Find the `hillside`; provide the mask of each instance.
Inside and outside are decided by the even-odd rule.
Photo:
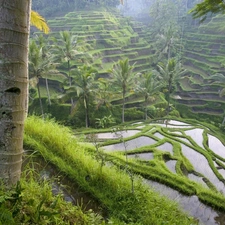
[[[68,30],[77,35],[78,39],[78,49],[89,54],[92,58],[90,63],[98,72],[96,78],[107,78],[109,69],[119,60],[128,57],[131,65],[135,66],[134,71],[142,73],[155,68],[155,47],[149,35],[149,30],[146,25],[131,18],[121,16],[117,10],[106,11],[104,8],[98,11],[82,11],[70,12],[63,16],[48,20],[51,31],[50,35],[59,38],[59,31]],[[221,22],[225,19],[220,15],[213,18],[206,23],[198,25],[190,23],[190,19],[185,23],[183,35],[182,61],[183,65],[186,70],[186,74],[180,82],[177,90],[174,96],[173,103],[183,117],[191,117],[212,120],[217,123],[221,123],[224,115],[224,105],[225,97],[218,94],[224,86],[211,80],[211,76],[217,73],[224,74],[225,70],[223,65],[225,50],[225,43],[223,39],[224,28]],[[65,78],[57,76],[49,78],[51,95],[57,98],[62,94],[62,88],[65,84]],[[130,102],[126,102],[127,108],[132,107],[140,107],[143,101],[138,97],[134,96]],[[64,120],[69,116],[69,105],[63,104]],[[42,86],[42,96],[46,98],[46,93],[44,89],[45,81],[40,78],[40,82]],[[38,110],[37,101],[31,108],[31,113]],[[46,105],[46,111],[55,116],[54,110],[50,109]],[[161,104],[163,98],[159,98],[157,103]],[[63,67],[59,70],[66,71]],[[39,32],[34,33],[39,35]],[[62,119],[61,117],[56,117]]]
[[[181,97],[177,101],[181,107],[178,107],[189,111],[202,117],[209,117],[215,120],[216,116],[221,122],[224,111],[225,96],[219,96],[219,92],[224,86],[220,84],[213,83],[211,77],[217,73],[225,74],[224,64],[225,54],[225,50],[224,34],[225,30],[223,26],[224,16],[219,15],[212,18],[209,22],[196,26],[186,27],[184,34],[184,45],[183,60],[184,66],[187,70],[187,75],[180,84],[179,91],[176,93]]]
[[[150,69],[153,61],[153,55],[154,51],[149,42],[144,38],[145,34],[145,25],[130,18],[124,17],[116,10],[112,10],[108,11],[101,9],[98,11],[82,11],[70,12],[63,16],[48,20],[48,24],[51,30],[50,34],[47,36],[50,38],[54,37],[57,41],[60,35],[59,32],[68,30],[77,36],[77,50],[85,53],[89,55],[88,58],[83,58],[73,61],[71,64],[79,66],[83,65],[84,62],[89,63],[97,72],[95,79],[102,78],[108,78],[109,74],[109,71],[118,60],[128,58],[130,65],[134,65],[134,73],[142,73]],[[69,87],[65,85],[66,76],[51,76],[48,77],[50,93],[51,97],[57,99],[63,95],[63,90]],[[47,97],[45,85],[45,78],[40,78],[41,92],[41,97],[43,98],[44,110],[60,120],[66,120],[69,114],[69,110],[70,106],[69,102],[60,106],[64,116],[56,115],[54,106],[49,107],[44,103]],[[31,114],[40,112],[38,99],[34,99],[31,103],[30,112]],[[135,96],[126,102],[128,108],[136,106],[138,101],[142,102],[139,96],[137,100]],[[58,68],[61,73],[64,74],[68,71],[66,63],[64,63]],[[34,32],[31,37],[41,34],[40,32]],[[117,97],[112,100],[119,100]],[[57,103],[55,108],[59,108]],[[162,100],[159,97],[159,102]],[[118,102],[117,104],[122,104]]]
[[[52,31],[51,34],[57,37],[59,31],[68,30],[74,32],[78,37],[78,42],[80,42],[80,48],[89,53],[93,58],[93,64],[98,70],[99,76],[104,76],[108,69],[112,68],[113,63],[124,57],[128,57],[131,64],[137,63],[135,64],[136,71],[141,72],[149,68],[151,47],[145,39],[141,37],[142,29],[143,26],[139,23],[122,16],[116,11],[111,12],[105,11],[78,11],[74,12],[70,12],[63,17],[56,18],[53,20],[48,20],[48,23]]]

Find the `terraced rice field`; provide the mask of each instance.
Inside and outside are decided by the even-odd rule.
[[[217,15],[209,21],[194,27],[192,26],[187,26],[185,30],[184,37],[184,43],[183,62],[184,66],[187,71],[185,79],[181,81],[180,87],[178,91],[180,98],[176,101],[184,107],[187,106],[186,109],[195,114],[203,115],[207,114],[216,115],[221,118],[222,118],[224,111],[224,98],[219,97],[218,91],[222,88],[221,84],[216,86],[210,80],[211,76],[217,73],[225,75],[224,60],[225,49],[224,40],[223,36],[224,36],[225,29],[223,25],[224,15]],[[202,104],[193,106],[192,104],[189,104],[189,99],[187,99],[187,95],[191,99],[196,101],[200,100],[204,102],[204,107]],[[212,106],[212,102],[218,102],[218,101],[222,103],[219,109]],[[210,93],[206,98],[203,90]],[[194,96],[191,95],[194,93]]]
[[[111,133],[101,133],[97,134],[101,144],[104,153],[110,157],[112,162],[123,168],[143,176],[148,184],[162,193],[180,203],[182,208],[187,211],[193,216],[198,217],[199,221],[204,222],[204,224],[217,224],[214,217],[218,217],[218,213],[202,203],[204,202],[211,206],[221,208],[225,207],[224,198],[225,200],[225,147],[220,139],[214,136],[210,129],[199,124],[189,124],[184,122],[172,120],[150,123],[133,123],[124,130],[120,129]],[[216,206],[214,201],[217,197],[222,199],[220,207]],[[222,213],[220,219],[225,219]]]

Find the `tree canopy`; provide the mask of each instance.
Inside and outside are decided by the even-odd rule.
[[[198,18],[202,17],[201,20],[202,21],[204,21],[207,17],[208,13],[214,14],[217,13],[222,12],[220,13],[225,13],[225,1],[223,0],[205,0],[200,3],[195,5],[195,7],[188,12],[191,13],[193,17],[194,18]]]

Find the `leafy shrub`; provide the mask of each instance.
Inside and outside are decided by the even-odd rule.
[[[125,111],[124,115],[126,120],[128,121],[141,119],[141,121],[144,117],[144,112],[141,111],[136,108],[128,108],[130,109],[125,109]]]
[[[113,115],[108,115],[110,116],[105,116],[102,118],[96,118],[96,123],[98,126],[98,127],[102,128],[106,128],[115,123],[115,121],[113,117],[111,116]]]
[[[172,109],[172,110],[169,114],[169,115],[177,117],[180,117],[180,115],[179,111],[175,110],[177,109]]]
[[[157,110],[155,106],[150,106],[148,107],[147,108],[147,112],[148,116],[151,116],[149,117],[154,118],[156,115],[157,114]]]

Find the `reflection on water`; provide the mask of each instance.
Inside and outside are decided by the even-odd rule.
[[[176,201],[184,211],[186,211],[189,215],[198,219],[200,224],[209,225],[217,225],[215,224],[225,225],[225,215],[214,210],[211,207],[207,206],[200,202],[197,196],[186,196],[181,194],[177,191],[171,188],[159,183],[153,181],[147,180],[145,180],[145,183],[152,187],[154,190],[174,201]]]
[[[190,148],[185,145],[181,144],[182,150],[183,155],[190,161],[193,166],[195,171],[200,173],[202,174],[211,181],[212,184],[217,187],[218,190],[223,192],[224,194],[225,192],[224,184],[216,177],[216,176],[209,165],[207,159],[201,154]]]
[[[173,155],[173,145],[167,142],[163,144],[156,147],[158,149],[162,151],[170,152],[171,155]]]
[[[189,124],[182,122],[174,120],[168,120],[169,125],[170,124],[184,126],[191,126]]]
[[[221,157],[225,158],[225,147],[220,140],[213,136],[209,134],[208,135],[208,140],[209,148],[218,155],[223,156]]]
[[[164,185],[151,181],[145,181],[161,193],[178,202],[185,211],[196,218],[199,218],[200,224],[211,225],[218,224],[225,225],[225,213],[218,213],[209,207],[202,204],[199,200],[197,196],[190,196],[192,197],[185,196],[174,190]],[[181,145],[182,153],[190,162],[192,164],[195,171],[201,174],[211,182],[218,190],[225,194],[225,189],[224,185],[217,177],[209,165],[208,161],[204,156],[193,149],[180,142],[179,140],[185,141],[186,143],[191,144],[191,143],[186,137],[176,137],[178,145]],[[155,122],[151,130],[152,134],[158,125],[159,126],[171,128],[176,128],[176,130],[170,129],[163,129],[167,138],[166,132],[170,137],[174,134],[184,135],[179,131],[184,131],[186,135],[193,139],[202,149],[205,149],[203,145],[203,133],[204,129],[199,128],[195,128],[191,125],[178,121],[173,120],[160,123]],[[108,151],[119,150],[124,151],[125,149],[129,150],[157,143],[157,142],[150,138],[142,136],[144,137],[137,138],[127,142],[113,145],[104,147]],[[224,158],[225,158],[225,146],[215,137],[209,134],[208,135],[208,140],[209,148],[217,154]],[[131,155],[127,157],[140,159],[149,160],[153,159],[153,153],[140,153]],[[173,156],[173,145],[167,142],[155,148],[159,150],[169,152]],[[204,187],[208,187],[202,177],[187,173],[188,178],[203,185]],[[167,167],[174,173],[176,173],[175,167],[176,165],[176,160],[170,160],[166,162]],[[225,178],[225,170],[219,167],[214,161],[213,164],[220,174]],[[166,137],[156,130],[156,131],[153,135],[161,140]],[[144,128],[144,124],[140,124],[140,128]],[[225,165],[225,163],[218,159],[215,160],[218,160]],[[191,130],[186,130],[187,128],[191,128]]]
[[[202,177],[197,176],[191,173],[189,175],[188,173],[188,178],[191,180],[195,181],[202,184],[204,187],[208,187],[205,182],[204,182]]]
[[[163,139],[164,137],[161,133],[157,132],[155,132],[154,135],[155,136],[160,139]]]
[[[182,126],[176,125],[166,124],[162,124],[152,123],[149,125],[157,125],[162,127],[173,128],[193,128],[193,126]]]
[[[167,167],[174,173],[176,173],[176,164],[177,160],[170,160],[166,162]]]
[[[43,158],[39,157],[32,157],[32,168],[34,168],[38,175],[39,174],[42,179],[46,179],[51,180],[52,187],[52,191],[55,195],[61,193],[65,200],[81,207],[85,211],[90,209],[101,214],[105,214],[107,212],[103,212],[100,205],[98,201],[88,193],[83,190],[82,190],[81,186],[76,183],[71,181],[61,172],[53,165],[51,164],[47,164],[45,160]],[[29,163],[30,159],[29,157],[23,161],[23,168]]]
[[[167,132],[174,134],[182,135],[182,132],[178,131],[175,131],[171,130]]]
[[[134,154],[128,155],[127,154],[128,158],[132,158],[144,160],[149,161],[147,160],[152,160],[154,157],[152,152],[148,152],[150,153],[144,153]]]
[[[104,150],[109,151],[120,151],[131,150],[144,146],[155,144],[156,142],[155,140],[148,137],[142,136],[137,138],[136,138],[129,141],[123,142],[125,143],[120,143],[112,145],[110,145],[102,147]]]
[[[203,129],[198,128],[194,129],[185,131],[185,134],[191,137],[200,147],[204,148],[203,143]]]
[[[225,180],[225,170],[223,169],[218,169],[218,171],[223,177]]]
[[[100,133],[96,134],[97,138],[100,139],[115,139],[119,138],[123,137],[121,138],[126,138],[134,135],[140,132],[139,130],[128,130],[124,131],[114,132]]]
[[[175,137],[189,144],[191,144],[191,143],[187,138],[181,137]]]

